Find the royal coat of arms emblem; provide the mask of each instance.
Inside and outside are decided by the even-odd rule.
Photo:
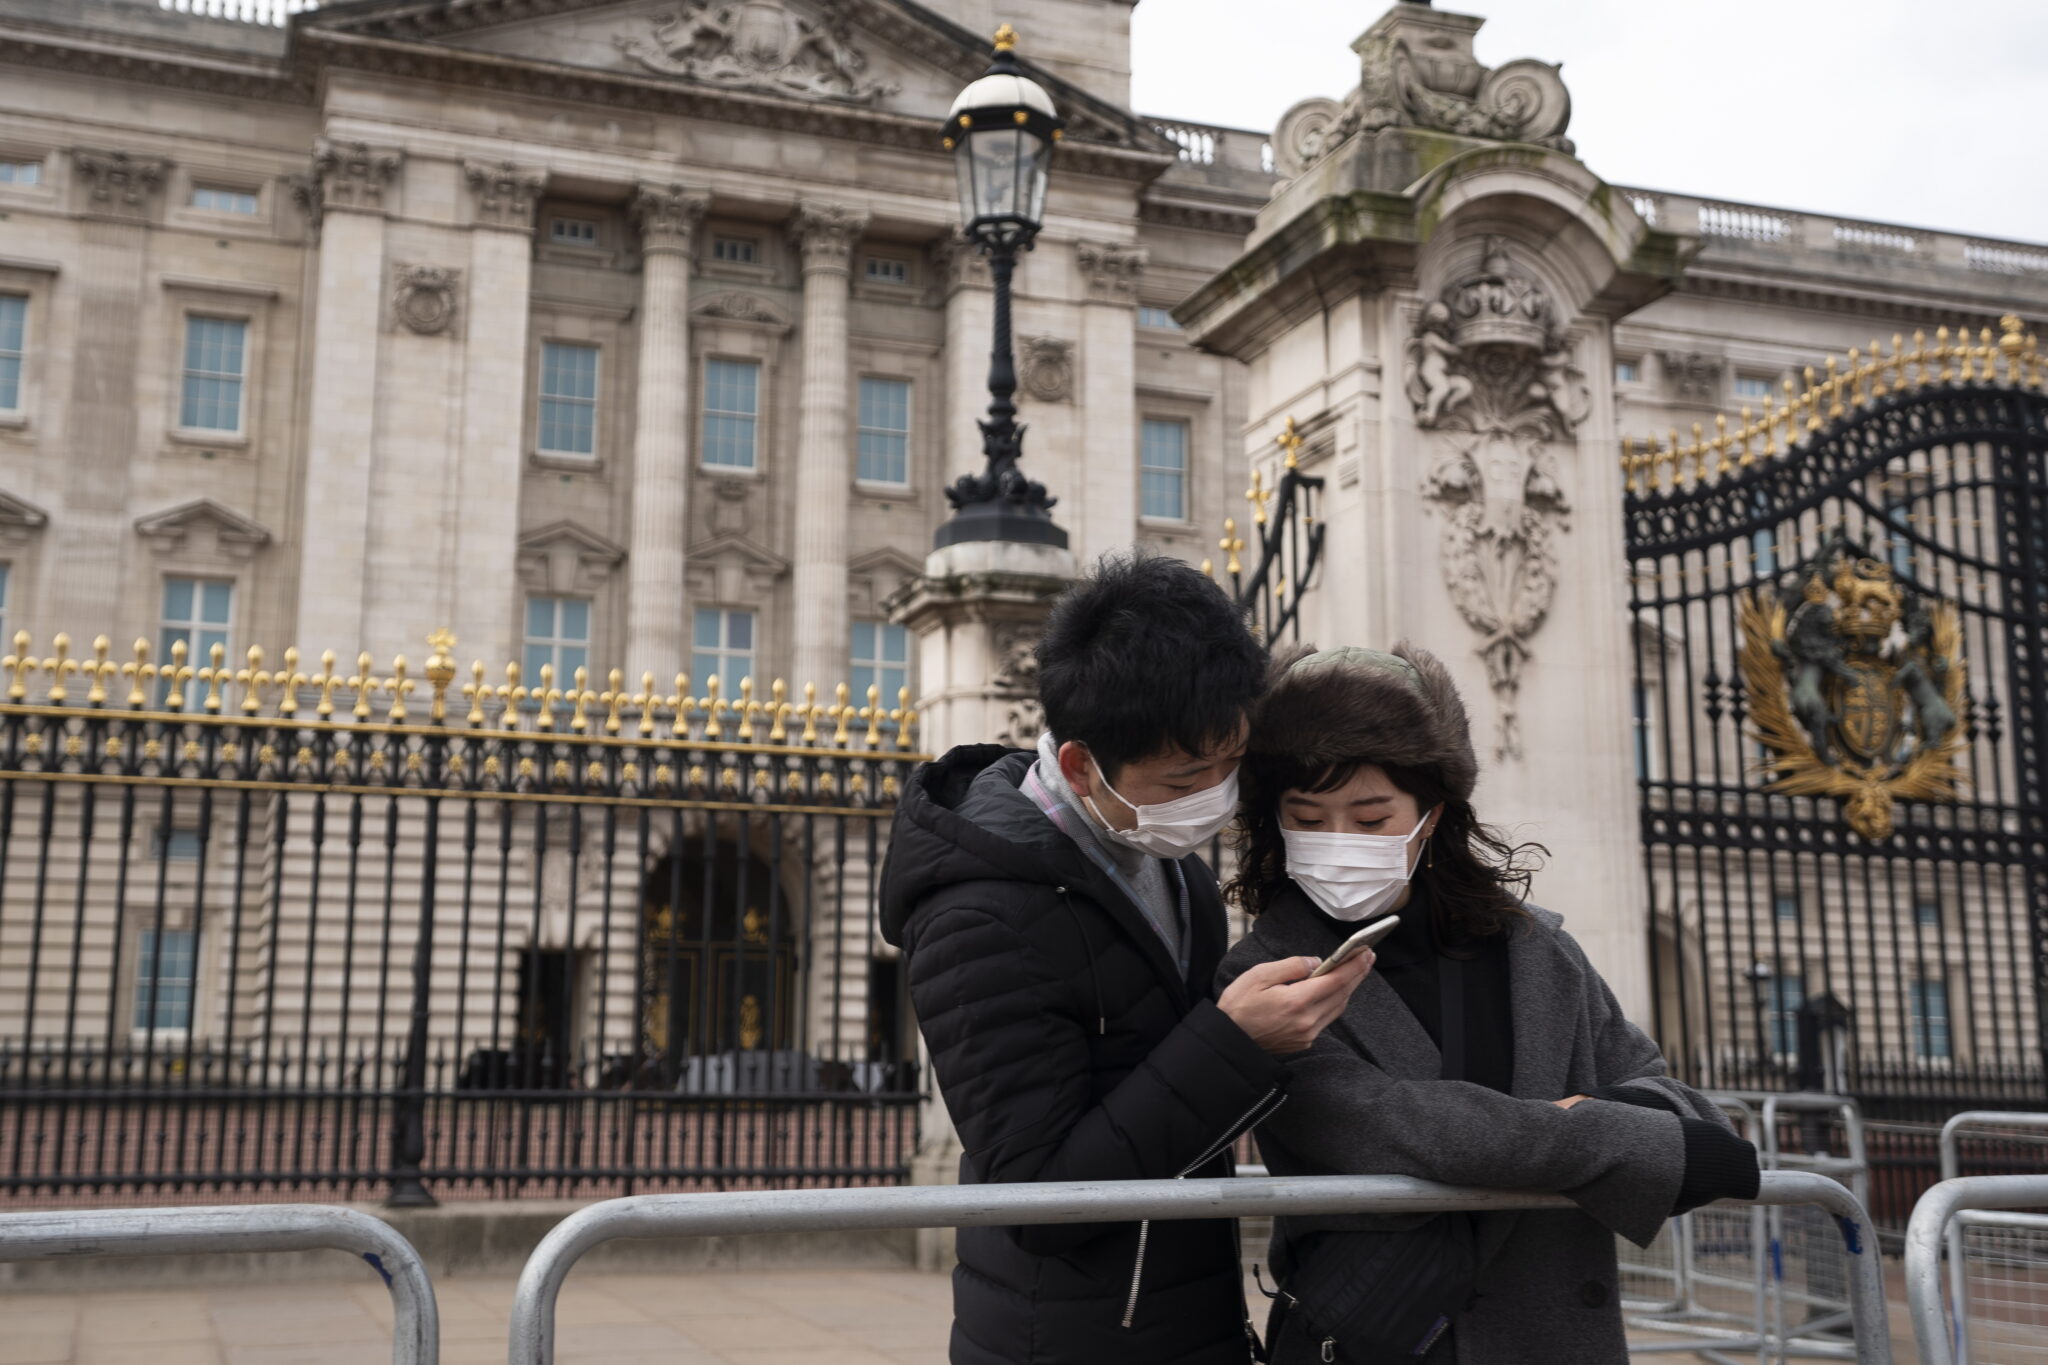
[[[1891,837],[1895,802],[1954,799],[1963,780],[1955,760],[1966,740],[1966,674],[1957,609],[1901,584],[1887,564],[1840,543],[1793,577],[1801,584],[1796,604],[1771,585],[1740,594],[1741,662],[1756,737],[1770,753],[1759,766],[1771,779],[1766,790],[1777,794],[1836,798],[1842,802],[1847,824],[1872,843]]]

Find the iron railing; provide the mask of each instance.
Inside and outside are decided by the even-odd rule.
[[[332,1249],[357,1255],[384,1280],[391,1296],[393,1319],[392,1365],[437,1365],[439,1332],[437,1301],[425,1267],[413,1245],[383,1222],[357,1210],[319,1205],[276,1205],[137,1210],[47,1211],[0,1214],[0,1262],[127,1255],[188,1257]]]
[[[988,1185],[885,1190],[795,1191],[763,1194],[646,1196],[606,1201],[580,1209],[550,1231],[526,1263],[515,1293],[509,1330],[510,1365],[547,1365],[554,1359],[555,1303],[573,1265],[596,1246],[616,1239],[904,1228],[1136,1222],[1369,1212],[1382,1214],[1576,1208],[1564,1195],[1461,1188],[1390,1175]],[[1868,1365],[1889,1365],[1891,1358],[1880,1260],[1867,1217],[1855,1197],[1838,1183],[1813,1173],[1767,1173],[1755,1204],[1815,1204],[1834,1218],[1848,1253],[1856,1359]]]
[[[20,637],[0,672],[0,1195],[78,1200],[236,1190],[414,1202],[538,1190],[566,1194],[899,1180],[913,1145],[919,1077],[900,965],[875,930],[882,824],[912,763],[916,717],[907,703],[742,684],[728,697],[715,679],[591,687],[585,673],[486,683],[480,662],[457,688],[451,638],[438,634],[425,670],[303,667],[291,651],[274,672],[257,649],[244,662],[171,660],[71,658],[61,637],[44,657]]]

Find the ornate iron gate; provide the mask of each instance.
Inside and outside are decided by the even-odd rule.
[[[2039,1104],[2048,1049],[2048,404],[2034,339],[2008,317],[2001,334],[1942,331],[1833,361],[1764,407],[1623,456],[1635,647],[1635,723],[1657,1030],[1673,1067],[1704,1086],[1750,1089],[1830,1088],[1857,1096],[1875,1118],[1926,1119],[1959,1105]]]

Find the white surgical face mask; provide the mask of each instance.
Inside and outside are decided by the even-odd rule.
[[[1382,835],[1282,829],[1288,874],[1318,908],[1336,920],[1360,923],[1380,916],[1410,882],[1416,844],[1426,839],[1431,822],[1427,814],[1408,835]]]
[[[1082,800],[1107,838],[1151,856],[1177,860],[1206,846],[1234,817],[1238,798],[1238,776],[1235,767],[1225,780],[1212,787],[1166,803],[1139,805],[1126,800],[1108,783],[1097,763],[1094,772],[1103,789],[1134,812],[1137,824],[1130,830],[1115,829],[1104,817],[1091,796]]]

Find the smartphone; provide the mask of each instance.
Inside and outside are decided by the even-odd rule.
[[[1360,952],[1377,944],[1390,935],[1400,924],[1400,915],[1390,915],[1368,925],[1351,936],[1324,960],[1311,974],[1309,979],[1314,979],[1328,973]]]

